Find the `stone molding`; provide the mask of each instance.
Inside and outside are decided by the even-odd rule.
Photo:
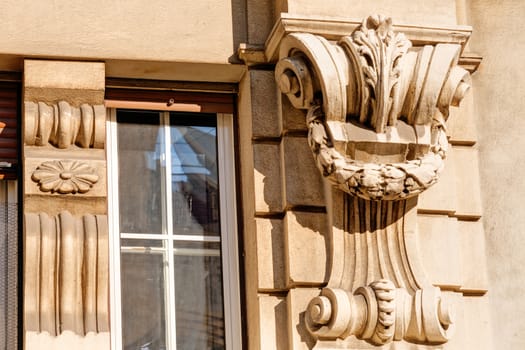
[[[103,215],[84,215],[78,219],[65,210],[54,218],[44,213],[24,213],[24,220],[24,295],[25,331],[47,332],[51,335],[56,336],[67,330],[71,331],[79,335],[84,335],[90,332],[105,332],[109,330],[109,285],[108,268],[109,258],[107,217]]]
[[[76,145],[82,148],[94,148],[103,149],[105,141],[105,133],[106,109],[104,105],[95,105],[83,104],[79,107],[72,106],[67,102],[61,101],[57,104],[49,105],[43,102],[24,101],[24,140],[26,145],[45,146],[49,144],[61,149],[66,149],[73,145]]]
[[[437,181],[444,164],[448,145],[446,126],[450,106],[458,106],[470,86],[470,73],[458,65],[461,52],[470,32],[459,35],[451,31],[412,42],[403,34],[395,32],[391,19],[377,15],[366,18],[357,26],[349,26],[345,23],[331,27],[320,21],[302,23],[281,19],[284,30],[275,30],[267,42],[267,58],[274,57],[272,45],[278,43],[279,59],[275,68],[276,81],[281,92],[286,95],[294,107],[305,111],[309,145],[319,170],[332,185],[332,242],[330,279],[320,296],[311,299],[305,314],[305,327],[314,338],[325,341],[346,340],[350,335],[376,345],[403,340],[420,344],[439,344],[447,342],[455,331],[454,316],[444,295],[428,280],[419,260],[417,225],[417,196]],[[333,29],[328,36],[319,34],[319,29]],[[297,28],[314,28],[301,33]],[[408,37],[414,35],[411,26]],[[350,27],[350,32],[340,33]]]
[[[249,65],[265,64],[278,62],[279,56],[279,49],[283,38],[292,33],[308,33],[322,37],[330,41],[337,41],[355,30],[363,22],[358,19],[308,16],[286,13],[281,13],[270,34],[264,46],[241,44],[239,51],[239,57]],[[434,27],[430,26],[410,24],[396,24],[392,27],[397,31],[405,34],[408,39],[416,46],[431,45],[442,43],[459,44],[461,48],[461,56],[459,60],[460,65],[472,73],[477,70],[482,59],[479,55],[464,52],[465,47],[472,33],[472,27],[464,25]]]

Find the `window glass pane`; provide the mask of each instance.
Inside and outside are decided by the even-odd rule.
[[[198,242],[176,242],[175,247],[176,324],[177,328],[177,349],[225,349],[221,266],[220,243]]]
[[[164,267],[166,263],[166,254],[154,247],[159,242],[154,242],[153,246],[144,245],[145,250],[152,249],[145,253],[123,247],[121,249],[121,289],[123,350],[141,350],[166,349],[166,330],[165,321],[166,317],[165,306],[165,292]]]
[[[225,343],[218,172],[217,161],[217,115],[182,113],[162,113],[142,111],[117,111],[117,122],[119,178],[119,206],[121,261],[122,324],[123,348],[144,350],[157,349],[212,349],[225,349]]]
[[[217,167],[216,124],[215,116],[199,115],[198,117],[172,113],[170,133],[171,140],[172,186],[173,226],[174,234],[207,235],[219,235],[219,205]]]
[[[119,165],[119,180],[120,226],[121,232],[132,233],[162,233],[161,196],[162,191],[161,182],[162,171],[161,164],[161,139],[160,116],[159,112],[137,111],[118,111],[117,115],[118,129],[117,129]]]

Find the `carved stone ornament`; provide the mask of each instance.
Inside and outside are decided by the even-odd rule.
[[[41,191],[46,192],[65,194],[85,193],[89,191],[94,184],[98,181],[99,177],[96,173],[96,170],[85,163],[77,161],[69,161],[64,160],[60,161],[50,161],[42,163],[33,173],[31,177],[33,181],[37,182]]]
[[[311,335],[320,341],[345,340],[352,336],[377,345],[399,340],[417,343],[437,344],[446,342],[454,332],[453,313],[441,291],[428,280],[418,259],[417,236],[417,195],[435,183],[444,166],[448,142],[445,123],[449,115],[449,106],[458,106],[469,86],[470,74],[457,65],[461,49],[460,44],[441,44],[414,47],[404,35],[393,31],[391,19],[381,16],[370,16],[352,33],[335,41],[329,41],[323,37],[307,33],[290,33],[282,39],[275,74],[279,88],[297,109],[305,109],[309,145],[320,172],[335,186],[332,192],[332,243],[330,280],[319,296],[312,299],[305,313],[305,324]]]
[[[51,335],[58,335],[67,330],[82,335],[92,332],[109,332],[109,281],[108,270],[109,258],[107,217],[103,215],[84,215],[78,218],[66,211],[56,216],[50,216],[44,213],[24,213],[24,327],[26,331],[47,332]]]
[[[469,73],[456,65],[461,47],[456,44],[442,44],[413,48],[403,34],[395,34],[391,28],[391,19],[372,15],[353,33],[334,44],[321,37],[306,33],[293,33],[286,36],[281,43],[280,60],[276,65],[275,74],[280,90],[287,95],[294,107],[308,110],[307,124],[309,129],[309,142],[318,167],[331,182],[347,193],[366,199],[377,200],[386,199],[390,200],[407,198],[420,193],[436,182],[444,164],[448,143],[445,131],[445,123],[450,105],[458,106],[469,86]]]
[[[106,110],[104,105],[93,105],[83,104],[79,107],[75,107],[64,101],[60,101],[57,105],[49,105],[43,102],[37,102],[26,101],[24,104],[24,140],[26,145],[44,146],[50,144],[61,149],[69,148],[72,145],[76,145],[82,148],[104,148],[105,136]]]

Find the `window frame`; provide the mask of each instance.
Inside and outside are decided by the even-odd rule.
[[[242,348],[241,300],[240,287],[236,194],[233,115],[229,113],[215,113],[217,121],[217,154],[218,160],[220,217],[221,239],[221,252],[225,342],[227,350],[237,350]],[[111,350],[122,350],[122,324],[120,258],[120,246],[118,179],[117,120],[116,121],[117,109],[127,109],[114,107],[107,110],[106,135],[108,203],[109,247],[110,309]],[[176,335],[175,325],[167,323],[167,328],[171,329],[168,339]],[[159,112],[167,114],[175,109],[170,108]],[[167,309],[170,310],[172,306],[168,305]],[[174,344],[174,340],[169,341]]]

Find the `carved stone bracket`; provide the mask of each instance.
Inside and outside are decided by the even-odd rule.
[[[371,15],[350,35],[343,37],[334,45],[322,37],[306,33],[292,33],[282,40],[280,52],[281,60],[276,64],[275,74],[280,90],[287,95],[294,107],[308,110],[309,141],[318,166],[324,175],[334,184],[348,193],[372,200],[408,198],[421,192],[436,182],[443,165],[448,143],[446,138],[445,127],[450,105],[458,106],[469,86],[469,73],[456,65],[461,47],[456,44],[442,44],[412,48],[410,42],[401,34],[393,33],[390,19]]]
[[[308,306],[305,322],[310,333],[319,340],[345,339],[352,335],[374,344],[383,344],[395,340],[434,344],[446,342],[454,331],[453,316],[442,293],[428,281],[417,257],[417,227],[415,218],[418,194],[437,182],[444,165],[448,144],[446,126],[450,106],[458,106],[470,85],[470,73],[457,65],[461,49],[459,43],[438,43],[434,45],[415,46],[402,34],[393,32],[391,19],[381,16],[369,16],[353,32],[330,41],[322,36],[298,32],[289,34],[281,40],[275,75],[279,88],[289,99],[294,107],[305,110],[309,144],[319,170],[339,191],[333,193],[333,249],[331,277],[328,286]]]
[[[49,105],[42,102],[34,103],[36,102],[25,101],[24,106],[25,121],[24,140],[26,145],[44,146],[49,144],[62,149],[68,148],[72,145],[76,145],[82,148],[104,148],[105,136],[106,111],[104,105],[93,105],[83,104],[79,107],[75,107],[64,101],[59,102],[57,105]]]

